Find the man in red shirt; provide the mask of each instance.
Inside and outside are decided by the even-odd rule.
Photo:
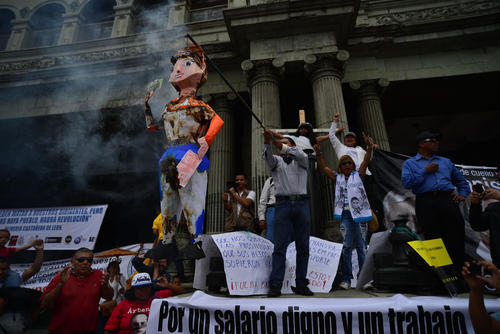
[[[108,277],[98,270],[93,270],[91,267],[93,260],[93,252],[87,248],[81,248],[76,251],[71,260],[71,265],[65,268],[54,277],[47,287],[41,298],[41,307],[44,309],[53,307],[52,317],[49,329],[50,334],[80,334],[93,333],[98,324],[98,305],[101,297],[109,301],[113,296],[113,289],[109,286]]]
[[[36,239],[24,246],[16,248],[13,247],[9,248],[5,247],[5,246],[10,239],[10,232],[6,229],[0,229],[0,256],[4,257],[9,260],[15,253],[28,249],[36,245],[40,245],[42,241],[43,240]]]

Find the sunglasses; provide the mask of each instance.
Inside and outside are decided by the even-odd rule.
[[[438,140],[434,138],[430,138],[423,140],[424,144],[426,142],[434,142],[432,143],[438,142]]]
[[[347,165],[351,165],[354,163],[351,161],[343,161],[341,164],[342,166]]]
[[[80,258],[76,258],[76,261],[79,263],[83,263],[85,261],[89,262],[87,263],[91,263],[93,262],[93,258],[91,257],[78,257]]]

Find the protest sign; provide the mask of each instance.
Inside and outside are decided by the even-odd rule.
[[[188,150],[180,161],[177,166],[179,182],[180,186],[185,187],[191,177],[201,162],[201,160],[197,154],[190,150]]]
[[[274,245],[268,240],[257,235],[246,232],[232,232],[212,236],[223,257],[228,290],[231,295],[242,295],[267,294],[269,287],[269,278],[272,266],[272,256]],[[309,289],[314,292],[329,292],[338,268],[342,245],[317,238],[311,236],[310,240],[308,269],[306,278],[310,281]],[[286,266],[282,289],[282,294],[292,293],[291,286],[295,286],[296,251],[294,242],[288,246],[286,257]]]
[[[306,277],[309,281],[309,287],[312,292],[317,292],[328,293],[331,289],[337,270],[342,250],[342,244],[331,242],[314,237],[310,237],[309,246],[309,257],[307,275]],[[292,293],[291,286],[295,286],[296,254],[295,241],[287,247],[286,262],[286,267],[284,280],[282,289],[282,293]]]
[[[36,239],[41,239],[45,241],[45,250],[68,250],[86,247],[90,249],[94,248],[98,233],[108,205],[96,205],[94,206],[62,207],[46,208],[0,209],[0,229],[6,229],[10,231],[11,238],[6,247],[17,247],[25,245]]]
[[[274,247],[270,241],[255,234],[244,232],[230,232],[211,236],[221,253],[224,261],[224,267],[229,293],[233,295],[242,295],[263,294],[267,293],[269,277],[271,270],[271,264],[272,254]]]
[[[429,266],[436,267],[451,265],[452,261],[446,249],[442,239],[438,238],[439,239],[434,239],[422,241],[418,240],[407,242],[426,262]]]
[[[422,241],[418,240],[407,242],[426,262],[429,266],[433,267],[438,276],[451,296],[456,296],[459,292],[459,287],[455,284],[459,279],[457,271],[452,265],[453,263],[447,251],[443,241],[441,238]]]
[[[433,333],[474,333],[468,310],[468,302],[467,298],[415,297],[409,298],[399,294],[388,298],[233,298],[215,297],[196,291],[191,297],[181,298],[155,299],[152,304],[148,323],[147,334],[174,333],[282,333]],[[500,303],[496,300],[485,300],[487,312],[500,312]]]
[[[63,260],[48,261],[44,262],[39,272],[28,280],[21,286],[28,288],[43,291],[48,284],[56,275],[60,271],[71,263],[71,259],[61,259]],[[132,265],[131,261],[134,256],[130,255],[125,256],[120,256],[120,271],[125,277],[129,277],[135,270]],[[105,257],[103,258],[95,257],[101,253],[96,253],[94,259],[92,266],[92,269],[104,271],[107,267],[110,261],[118,259],[115,257]],[[30,267],[30,262],[25,264],[11,264],[10,268],[20,274]],[[132,251],[137,251],[141,245],[137,244],[121,247],[121,249]],[[151,247],[151,244],[147,244],[143,246],[147,249]]]

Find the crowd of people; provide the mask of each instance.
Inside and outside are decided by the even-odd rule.
[[[234,184],[230,184],[222,199],[226,214],[225,231],[262,231],[262,235],[274,243],[268,297],[280,297],[284,274],[287,245],[295,240],[297,253],[296,280],[292,290],[296,295],[313,296],[306,277],[309,254],[310,218],[309,197],[307,186],[309,158],[305,151],[313,148],[318,170],[335,183],[334,219],[339,223],[343,245],[339,289],[350,289],[352,277],[352,250],[356,248],[359,267],[363,266],[368,244],[368,223],[374,216],[363,182],[367,174],[373,151],[377,147],[372,138],[363,134],[366,151],[357,145],[357,135],[349,132],[343,144],[337,137],[339,116],[335,115],[328,137],[338,156],[337,168],[328,167],[323,157],[321,145],[325,137],[317,137],[313,145],[309,137],[313,127],[300,125],[307,130],[291,135],[285,135],[269,130],[264,131],[263,158],[272,176],[267,179],[255,209],[256,193],[248,188],[248,177],[242,173],[236,175]],[[137,272],[127,279],[121,272],[118,258],[109,262],[105,271],[92,269],[94,254],[90,249],[82,248],[76,251],[71,259],[71,265],[59,272],[50,282],[41,296],[39,309],[17,314],[6,306],[13,297],[3,290],[19,286],[39,271],[43,260],[43,240],[34,240],[21,249],[5,248],[11,234],[6,230],[0,230],[0,328],[7,328],[10,334],[28,326],[37,311],[51,309],[52,313],[49,329],[50,333],[144,333],[151,303],[154,298],[165,298],[183,293],[184,270],[176,243],[163,244],[163,216],[159,212],[153,224],[154,248],[133,258],[132,263]],[[483,304],[484,284],[500,288],[500,273],[495,265],[499,263],[500,255],[497,242],[500,217],[500,191],[487,187],[470,190],[466,180],[450,160],[436,155],[439,145],[439,135],[424,131],[416,137],[417,154],[403,163],[401,183],[416,194],[416,211],[421,230],[425,239],[442,238],[455,265],[463,264],[462,274],[470,289],[470,313],[473,324],[478,333],[500,330],[499,314],[488,315]],[[490,230],[490,245],[493,262],[464,262],[463,239],[464,221],[457,204],[470,195],[471,204],[469,220],[473,229],[477,231]],[[34,246],[36,255],[32,265],[21,274],[10,269],[9,260],[15,253]],[[471,270],[472,265],[479,265],[492,274],[487,277]],[[166,269],[170,261],[175,263],[178,276],[172,277]]]
[[[0,230],[0,293],[0,333],[23,333],[41,313],[51,310],[49,333],[60,334],[91,333],[111,333],[130,334],[145,333],[151,303],[154,298],[168,298],[185,292],[180,275],[184,275],[183,271],[173,278],[167,270],[168,258],[147,259],[143,252],[132,259],[132,264],[136,272],[128,278],[120,272],[120,257],[115,257],[110,260],[105,270],[93,269],[94,255],[93,251],[87,248],[81,248],[75,251],[71,259],[71,263],[54,276],[41,295],[38,291],[22,288],[22,284],[39,272],[43,261],[44,244],[42,240],[35,240],[21,249],[4,247],[11,237],[7,230]],[[20,274],[10,268],[10,258],[14,253],[34,247],[36,255],[32,264]],[[161,239],[162,235],[157,232],[153,223],[153,231],[155,235],[155,245]]]

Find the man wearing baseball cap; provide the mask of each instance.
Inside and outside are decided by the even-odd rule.
[[[442,238],[450,256],[457,269],[464,263],[464,220],[459,210],[458,203],[464,201],[470,192],[469,186],[463,175],[449,159],[436,155],[439,148],[440,135],[429,131],[423,131],[416,136],[417,154],[403,163],[401,180],[404,187],[413,191],[416,195],[416,209],[417,223],[426,239]]]
[[[131,288],[125,294],[125,298],[114,310],[106,324],[104,333],[107,334],[115,333],[122,334],[144,333],[146,329],[147,323],[153,296],[152,282],[148,273],[138,273],[132,278]],[[139,315],[141,315],[143,321],[138,322],[133,320]]]
[[[280,297],[285,272],[286,252],[287,247],[290,242],[290,236],[294,235],[295,239],[297,256],[296,265],[296,273],[295,286],[291,286],[295,294],[310,296],[314,294],[308,287],[309,282],[306,278],[309,255],[310,218],[309,201],[307,190],[308,157],[303,151],[297,148],[292,136],[285,136],[267,129],[263,132],[264,142],[263,157],[272,175],[276,190],[276,196],[274,230],[274,250],[272,256],[272,268],[269,281],[270,287],[267,297]],[[271,143],[278,150],[280,155],[273,155],[271,148]]]
[[[366,151],[361,147],[357,145],[357,135],[353,132],[347,132],[344,137],[344,144],[337,138],[336,134],[343,131],[343,128],[337,128],[339,119],[340,118],[339,114],[335,114],[330,128],[328,136],[338,159],[343,156],[346,155],[350,156],[353,160],[356,166],[360,166],[364,158]],[[326,135],[317,138],[319,142],[321,142],[326,139]],[[371,175],[370,171],[367,168],[366,174]],[[378,146],[373,147],[377,148]]]

